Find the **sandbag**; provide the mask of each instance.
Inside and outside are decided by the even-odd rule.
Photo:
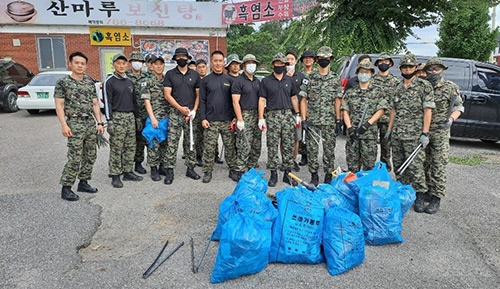
[[[323,244],[325,257],[328,271],[331,275],[335,275],[343,273],[362,263],[365,259],[365,252],[364,248],[365,244],[363,228],[360,217],[354,213],[342,207],[333,207],[326,210],[323,233]]]
[[[260,272],[268,265],[268,258],[271,242],[271,231],[272,223],[265,221],[261,216],[254,214],[242,213],[236,215],[225,223],[223,227],[216,262],[210,278],[210,283],[218,283],[223,282],[229,279]]]
[[[324,212],[324,207],[317,195],[303,187],[289,187],[276,193],[277,204],[279,213],[274,225],[273,230],[271,249],[269,257],[269,262],[296,263],[303,263],[310,264],[321,263],[324,259],[321,248]]]
[[[372,186],[361,188],[359,199],[359,208],[361,220],[363,225],[365,239],[365,243],[369,245],[380,245],[405,241],[401,238],[402,225],[402,218],[401,203],[395,189],[387,189],[382,187]]]

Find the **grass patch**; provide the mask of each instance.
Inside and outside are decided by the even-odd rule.
[[[480,155],[468,155],[470,156],[463,157],[451,156],[449,159],[450,162],[455,164],[462,165],[467,165],[471,166],[478,165],[485,162],[486,160],[486,158]]]

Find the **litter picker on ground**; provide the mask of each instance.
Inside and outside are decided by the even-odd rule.
[[[169,257],[173,255],[180,247],[184,245],[184,242],[182,242],[178,245],[171,251],[170,251],[164,259],[157,265],[156,264],[160,258],[167,246],[169,242],[168,239],[160,252],[154,261],[151,265],[143,274],[143,278],[145,279],[149,277],[152,273],[166,261],[170,258]]]
[[[204,250],[196,267],[195,267],[193,272],[196,273],[198,272],[201,265],[207,252],[211,242],[211,236],[209,236],[207,242],[207,243]],[[194,258],[193,261],[194,263]]]
[[[306,188],[311,191],[316,191],[317,189],[316,185],[310,184],[304,181],[297,176],[290,172],[288,175],[289,176],[295,180]]]

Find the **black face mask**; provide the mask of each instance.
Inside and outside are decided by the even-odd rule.
[[[415,74],[415,72],[407,74],[404,73],[401,73],[402,77],[406,79],[411,79]]]
[[[390,67],[390,65],[385,63],[378,65],[378,69],[383,72],[387,71]]]
[[[327,67],[330,63],[330,60],[326,59],[319,59],[318,62],[319,66],[323,68]]]
[[[434,86],[438,83],[441,78],[442,77],[440,73],[438,74],[433,74],[431,73],[427,75],[426,79]]]
[[[274,66],[274,68],[273,69],[276,74],[281,74],[285,72],[286,68],[286,66]]]
[[[177,59],[176,61],[178,65],[178,66],[183,67],[185,67],[187,65],[188,61],[189,60],[183,59]]]

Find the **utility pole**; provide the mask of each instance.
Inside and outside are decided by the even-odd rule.
[[[493,31],[496,27],[496,6],[495,6],[493,7],[492,8],[492,17],[491,15],[492,23],[491,30]],[[497,48],[495,48],[495,50],[491,53],[490,60],[491,63],[495,62],[495,61],[494,57],[493,57],[496,52]],[[498,48],[498,45],[497,46]]]

